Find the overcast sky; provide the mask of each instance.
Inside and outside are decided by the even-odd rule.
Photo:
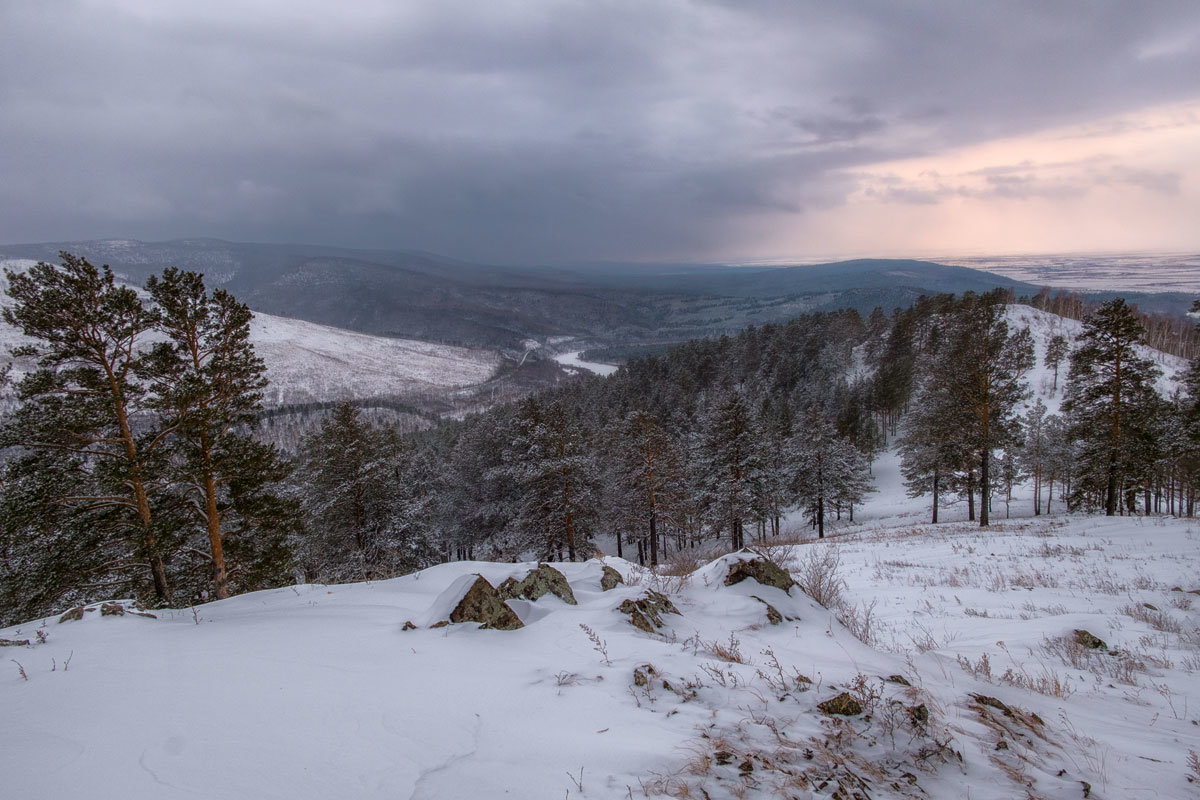
[[[684,2],[680,0],[345,0],[207,0],[201,4],[151,0],[6,0],[0,4],[0,242],[193,236],[423,249],[477,261],[726,260],[1043,251],[1200,249],[1200,1],[897,0]]]

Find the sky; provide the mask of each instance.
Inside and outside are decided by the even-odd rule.
[[[345,0],[208,0],[204,3],[165,3],[160,0],[8,0],[0,9],[0,242],[199,237],[425,250],[487,263],[804,260],[822,257],[1200,249],[1200,4],[1194,0],[962,2],[958,0],[751,0],[700,2],[677,0]]]

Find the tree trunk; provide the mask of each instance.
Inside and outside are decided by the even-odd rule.
[[[973,470],[968,472],[967,488],[968,500],[969,521],[975,521],[975,503],[974,494],[975,478]]]
[[[650,513],[649,526],[650,548],[650,562],[652,568],[658,565],[658,545],[657,536],[656,517],[653,507]]]
[[[981,527],[989,526],[989,511],[991,491],[990,480],[990,450],[986,445],[981,452],[980,493],[980,504],[979,523]]]
[[[938,520],[939,492],[939,472],[935,469],[933,476],[933,491],[932,524],[937,524]]]

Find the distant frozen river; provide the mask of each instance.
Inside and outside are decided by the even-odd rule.
[[[581,351],[574,351],[554,356],[554,360],[564,366],[585,370],[605,376],[609,375],[617,371],[618,367],[614,365],[584,361],[580,359]]]

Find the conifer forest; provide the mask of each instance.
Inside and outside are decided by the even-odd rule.
[[[813,313],[630,360],[611,377],[585,376],[476,413],[411,430],[374,420],[353,402],[335,403],[293,448],[274,442],[260,401],[268,379],[247,337],[252,312],[224,289],[208,290],[201,274],[167,267],[138,290],[118,282],[107,268],[63,252],[61,261],[7,274],[11,301],[3,316],[29,339],[16,355],[35,365],[13,382],[18,404],[1,429],[5,454],[0,511],[0,617],[6,624],[97,598],[133,596],[145,607],[178,606],[291,583],[381,580],[452,560],[586,560],[602,540],[615,555],[651,567],[696,549],[730,551],[779,538],[782,518],[797,512],[817,538],[834,522],[848,520],[873,489],[872,459],[889,446],[897,449],[909,495],[927,498],[930,522],[947,502],[966,502],[970,520],[987,527],[1001,512],[1015,482],[1033,481],[1034,514],[1058,507],[1118,515],[1193,514],[1200,481],[1200,358],[1193,360],[1181,387],[1164,394],[1158,368],[1143,346],[1147,318],[1120,298],[1073,309],[1082,323],[1078,336],[1047,335],[1041,343],[1009,313],[1015,307],[1048,308],[1056,299],[995,293],[923,296],[906,309]],[[1054,413],[1030,389],[1029,374],[1040,365],[1064,391]]]

